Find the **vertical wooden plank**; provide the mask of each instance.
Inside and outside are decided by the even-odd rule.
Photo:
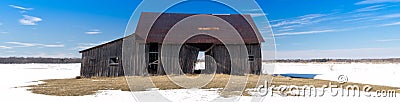
[[[194,72],[194,65],[197,59],[198,54],[200,49],[189,45],[184,45],[181,47],[179,58],[179,63],[183,72],[183,73],[188,74],[193,74]]]

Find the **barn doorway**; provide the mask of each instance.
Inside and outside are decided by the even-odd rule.
[[[195,63],[194,70],[194,74],[201,74],[202,71],[205,70],[205,53],[207,52],[203,51],[199,51],[198,58],[197,56],[197,61]]]
[[[149,60],[148,58],[149,62],[148,67],[148,72],[150,75],[154,75],[157,74],[157,70],[159,65],[159,48],[157,43],[150,43],[152,44],[148,44],[149,48],[149,54],[148,52]]]
[[[193,71],[193,74],[201,74],[203,70],[204,72],[206,69],[206,63],[205,59],[206,55],[210,55],[210,53],[209,53],[211,49],[216,45],[212,43],[187,43],[189,44],[185,44],[196,48],[198,49],[198,51],[197,58],[192,67]]]

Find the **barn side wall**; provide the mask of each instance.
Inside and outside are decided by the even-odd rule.
[[[119,40],[114,42],[105,44],[100,47],[97,47],[81,52],[82,54],[81,75],[86,77],[101,76],[113,77],[114,76],[123,76],[124,72],[122,68],[122,40]],[[110,64],[110,59],[115,57],[118,61],[118,63]]]
[[[216,73],[219,74],[230,74],[231,70],[231,60],[228,51],[225,46],[221,45],[216,45],[210,50],[211,51],[206,53],[206,54],[211,56],[215,61],[217,63],[213,63],[217,65],[213,65],[211,61],[212,61],[211,58],[207,59],[206,60],[206,70],[212,67],[212,66],[216,66]],[[208,70],[207,72],[209,72]]]
[[[248,54],[251,56],[254,56],[254,60],[253,61],[249,61],[250,69],[250,73],[253,74],[261,74],[262,68],[262,58],[261,45],[259,44],[250,44],[246,45],[246,46],[248,50]]]
[[[149,62],[149,58],[148,54],[149,50],[146,46],[148,46],[146,44],[136,36],[129,36],[123,39],[123,43],[122,45],[124,49],[122,52],[124,56],[122,56],[122,63],[125,76],[145,76],[149,75],[147,68],[148,62]]]
[[[144,66],[138,62],[133,64],[131,61],[122,61],[122,48],[123,44],[122,40],[109,43],[105,44],[99,47],[93,48],[89,50],[82,52],[82,61],[81,76],[89,77],[96,76],[106,76],[110,77],[117,76],[124,76],[123,62],[125,62],[125,66],[128,71],[127,75],[132,76],[141,76],[148,75],[147,70],[149,49],[148,48],[149,45],[143,44],[136,44],[136,46],[145,45],[145,55],[129,58],[127,59],[135,59],[139,58],[139,61],[143,61]],[[216,45],[208,52],[205,54],[212,56],[216,63],[216,65],[212,65],[212,61],[209,57],[205,59],[206,63],[206,69],[204,72],[211,74],[210,67],[213,66],[217,66],[216,73],[225,74],[241,74],[244,72],[244,74],[260,74],[262,65],[261,53],[261,49],[260,44],[247,44],[248,54],[254,57],[254,60],[248,62],[250,70],[237,70],[237,72],[233,72],[231,73],[232,69],[231,59],[229,53],[224,45]],[[184,59],[180,59],[180,62],[183,67],[188,67],[183,69],[184,73],[193,73],[193,69],[188,69],[195,60],[192,60],[198,55],[198,49],[187,46],[183,48],[183,53],[179,57]],[[165,72],[161,62],[159,62],[156,75],[165,75]],[[118,58],[118,65],[110,65],[110,58],[114,58]],[[239,63],[232,67],[244,66],[244,64]],[[138,49],[130,49],[132,50],[125,53],[132,53],[133,50],[137,50]],[[161,44],[159,44],[157,49],[161,49]],[[189,58],[192,54],[196,54],[192,56],[194,58]],[[162,56],[158,56],[160,60]]]
[[[249,70],[243,70],[246,69],[241,67],[246,66],[244,63],[237,63],[234,67],[231,63],[231,59],[227,49],[224,45],[217,45],[212,48],[211,51],[206,53],[206,55],[210,55],[213,59],[205,57],[207,58],[205,59],[206,63],[206,68],[205,72],[208,73],[212,73],[210,69],[213,69],[210,67],[215,66],[217,66],[216,71],[216,73],[221,74],[233,74],[237,75],[248,74],[260,74],[262,66],[261,51],[260,44],[246,44],[246,47],[248,51],[248,55],[254,57],[254,59],[250,61],[250,59],[248,62],[249,68],[250,66]],[[230,68],[240,68],[240,70],[233,70]],[[245,60],[243,59],[234,59],[237,60]],[[213,61],[213,60],[217,63],[212,63]],[[235,48],[237,47],[232,47]]]

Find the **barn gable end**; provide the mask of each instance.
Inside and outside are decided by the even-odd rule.
[[[126,75],[131,76],[160,75],[166,75],[165,70],[160,60],[162,43],[168,30],[179,21],[194,14],[162,13],[159,18],[154,18],[160,13],[155,13],[143,12],[136,29],[136,33],[104,44],[80,51],[82,54],[81,76],[89,77],[96,76],[106,76],[110,77],[115,76],[122,76]],[[239,72],[235,72],[230,68],[244,65],[231,64],[231,59],[226,47],[219,40],[209,36],[197,36],[186,41],[180,49],[179,59],[179,63],[182,68],[182,73],[178,71],[176,74],[194,74],[196,73],[194,69],[195,63],[198,62],[197,57],[200,51],[204,51],[206,55],[212,56],[212,59],[206,57],[204,60],[206,62],[204,73],[209,74],[214,73],[209,69],[213,69],[210,67],[216,66],[216,73],[229,74],[246,74],[260,74],[261,70],[261,42],[264,42],[250,15],[245,15],[234,14],[230,15],[215,15],[218,17],[230,23],[239,33],[246,45],[248,56],[248,63],[251,70],[236,70]],[[137,46],[144,49],[146,55],[134,56],[141,61],[138,65],[127,60],[123,60],[123,53],[126,54],[137,53],[136,49],[123,49],[129,52],[121,52],[124,45],[131,46]],[[152,19],[158,19],[153,24],[151,19]],[[136,42],[133,40],[138,40],[140,38],[141,42]],[[149,31],[147,38],[146,35],[146,31]],[[166,61],[166,63],[176,63],[174,62],[170,62]],[[210,63],[215,60],[216,63]]]

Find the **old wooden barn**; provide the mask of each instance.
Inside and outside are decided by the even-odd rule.
[[[156,13],[144,12],[140,17],[139,22],[136,28],[136,33],[113,41],[80,51],[82,57],[81,76],[89,77],[96,76],[122,76],[127,75],[132,76],[159,75],[165,75],[168,68],[164,68],[162,62],[167,64],[172,63],[172,60],[165,60],[161,61],[161,49],[167,34],[177,23],[189,17],[191,17],[198,14],[163,13]],[[234,45],[237,43],[224,43],[216,37],[203,34],[192,36],[189,33],[190,39],[186,39],[182,46],[178,46],[179,56],[179,63],[181,70],[177,74],[197,74],[202,73],[209,74],[213,73],[230,74],[260,74],[262,62],[261,55],[261,43],[264,42],[250,15],[230,14],[219,15],[203,14],[223,20],[236,30],[230,30],[231,31],[237,31],[241,38],[246,48],[246,59],[241,59],[232,61],[241,61],[246,60],[244,64],[232,64],[231,62],[230,54],[240,50],[239,48],[228,52],[226,45]],[[199,25],[195,30],[206,31],[210,33],[224,30],[224,26],[219,26],[219,23],[207,18],[205,20],[201,18],[197,21],[191,21],[183,27],[191,26],[198,24],[202,24],[213,25],[209,26]],[[204,60],[205,64],[205,69],[197,70],[193,69],[197,61],[198,63],[197,57],[200,52],[207,56]],[[138,56],[131,56],[125,53],[137,53],[137,48],[138,48],[144,48],[143,53],[135,54]],[[237,67],[249,67],[249,70],[245,70],[233,71],[232,69]],[[194,30],[189,28],[187,28],[178,31],[194,32]],[[234,36],[229,33],[217,33],[227,37]],[[136,48],[124,48],[127,46],[136,46]],[[133,41],[140,39],[140,43]],[[136,61],[131,61],[132,58]]]

